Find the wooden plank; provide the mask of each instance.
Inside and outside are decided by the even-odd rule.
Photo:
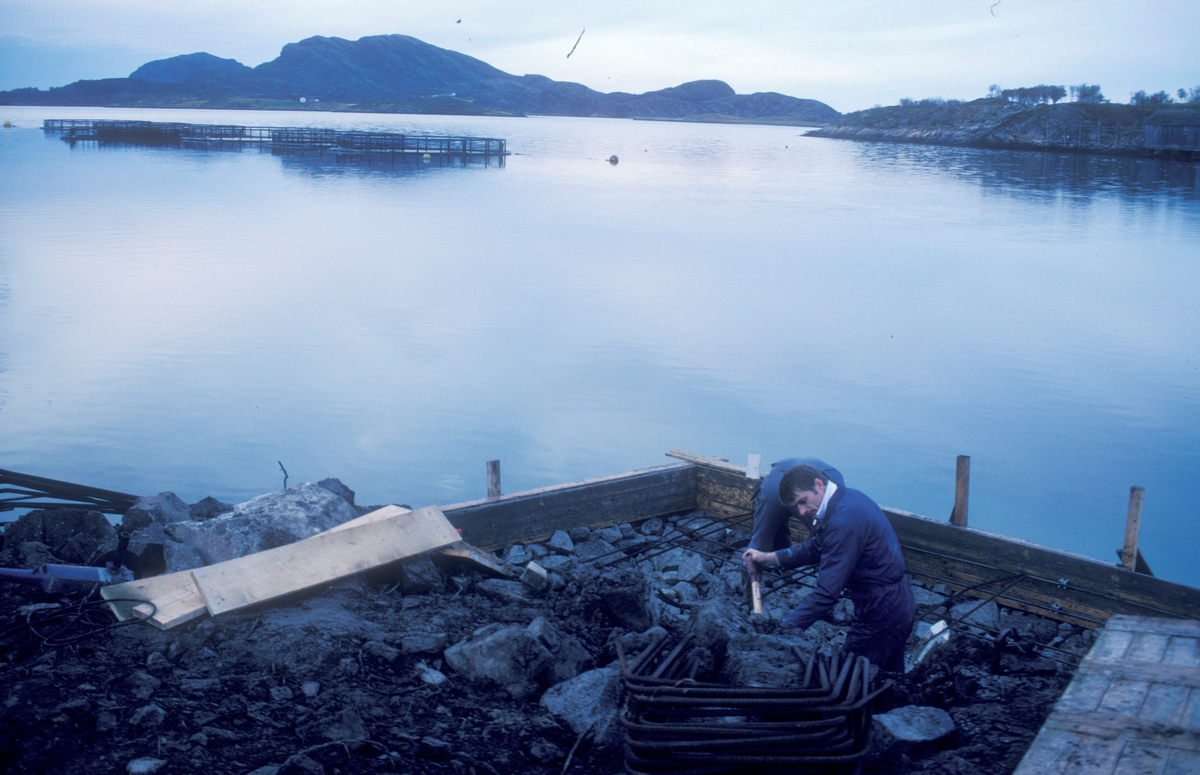
[[[1145,680],[1164,684],[1188,686],[1200,686],[1200,669],[1165,663],[1140,662],[1128,659],[1103,660],[1088,656],[1082,661],[1079,669],[1105,675],[1112,680]]]
[[[462,530],[462,539],[485,550],[491,550],[522,540],[533,540],[550,537],[557,528],[566,530],[581,525],[618,524],[695,509],[695,467],[673,464],[666,467],[500,497],[492,501],[482,500],[446,507],[442,510],[454,525]]]
[[[1124,740],[1098,738],[1084,735],[1079,745],[1068,760],[1062,775],[1109,775],[1114,770],[1125,744]]]
[[[1016,769],[1013,775],[1061,775],[1082,741],[1082,736],[1066,730],[1042,728],[1037,735]]]
[[[1127,745],[1113,772],[1113,775],[1163,775],[1171,752],[1169,748],[1162,748],[1134,742]]]
[[[740,466],[730,463],[725,459],[713,457],[707,457],[695,455],[677,450],[672,450],[665,454],[671,457],[686,461],[690,463],[715,469],[730,473],[738,474],[744,477],[746,473],[746,467]]]
[[[1173,636],[1161,661],[1165,663],[1193,668],[1200,667],[1200,638],[1193,636]]]
[[[1115,615],[1106,624],[1106,629],[1112,631],[1121,631],[1167,635],[1176,635],[1196,638],[1200,638],[1200,621],[1193,619],[1160,619],[1119,615]]]
[[[463,541],[460,541],[438,550],[441,554],[468,560],[477,564],[493,574],[505,577],[514,577],[517,573],[512,569],[497,561],[495,557]]]
[[[166,630],[207,613],[207,608],[189,570],[116,585],[102,587],[101,592],[105,599],[122,598],[145,601],[154,605],[138,604],[134,602],[110,602],[109,606],[119,621],[126,621],[133,618],[140,618],[161,629]],[[402,507],[387,506],[329,529],[328,533],[344,530],[355,526],[392,518],[411,511]]]
[[[1163,775],[1195,775],[1200,772],[1200,753],[1193,751],[1173,750],[1168,763],[1163,771]]]
[[[1156,684],[1152,685],[1138,717],[1153,723],[1168,725],[1180,725],[1192,688],[1185,685]]]
[[[205,609],[189,570],[101,587],[100,592],[119,621],[127,621],[131,619],[146,619],[136,609],[140,608],[139,602],[149,602],[166,601],[174,606],[166,619],[173,619],[187,613],[180,610],[180,604],[191,596],[198,605],[198,611],[183,620],[204,614]],[[165,630],[164,619],[159,618],[164,612],[158,612],[151,621]]]
[[[1119,553],[1123,565],[1130,570],[1135,569],[1138,555],[1138,541],[1142,512],[1142,508],[1144,493],[1144,488],[1134,485],[1131,489],[1127,513],[1127,522],[1123,548]]]
[[[1077,671],[1075,676],[1058,700],[1055,706],[1055,713],[1061,708],[1065,712],[1085,712],[1094,711],[1100,704],[1107,692],[1111,683],[1111,677],[1100,673],[1083,671]]]
[[[428,507],[417,511],[336,531],[327,531],[298,542],[206,567],[194,569],[191,573],[209,611],[214,616],[322,584],[409,556],[455,543],[460,537],[437,507]]]
[[[1119,659],[1125,656],[1138,633],[1125,630],[1110,629],[1106,627],[1097,640],[1087,655],[1087,659],[1099,661]]]
[[[955,500],[950,519],[951,524],[960,527],[966,527],[968,523],[969,484],[970,456],[959,455],[956,460]]]
[[[1136,716],[1141,709],[1150,688],[1150,680],[1124,677],[1116,677],[1112,681],[1108,690],[1099,705],[1097,710],[1119,716]]]
[[[1139,632],[1134,635],[1133,641],[1125,655],[1130,659],[1145,662],[1161,662],[1171,639],[1169,635],[1150,632]]]

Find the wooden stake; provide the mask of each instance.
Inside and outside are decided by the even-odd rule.
[[[1128,508],[1124,547],[1120,553],[1122,565],[1127,568],[1132,570],[1136,568],[1138,556],[1138,538],[1140,527],[1144,488],[1139,486],[1131,486]]]
[[[962,527],[967,527],[969,484],[970,457],[961,455],[957,457],[956,466],[955,502],[950,519],[951,524]]]
[[[487,462],[487,498],[497,498],[501,496],[500,460],[492,460]]]

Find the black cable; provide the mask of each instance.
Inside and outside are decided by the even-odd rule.
[[[98,614],[107,613],[110,618],[112,614],[105,608],[109,603],[126,602],[151,605],[154,609],[150,617],[158,610],[153,602],[131,598],[116,598],[106,600],[95,597],[94,590],[76,603],[66,603],[50,608],[41,608],[28,611],[24,622],[19,623],[0,634],[1,640],[24,628],[48,646],[55,647],[73,644],[106,631],[127,625],[141,623],[141,619],[135,618],[124,621],[105,621],[98,618]],[[66,633],[77,627],[83,627],[86,631],[68,637]],[[47,625],[66,620],[62,625],[47,632]]]

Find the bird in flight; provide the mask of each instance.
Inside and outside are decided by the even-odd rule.
[[[583,35],[586,31],[586,28],[581,32],[570,52],[567,55],[567,59],[573,54],[579,43]]]

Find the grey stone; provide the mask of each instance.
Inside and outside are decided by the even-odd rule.
[[[150,698],[162,685],[162,681],[146,672],[142,671],[133,671],[125,678],[124,683],[126,687],[135,698],[144,700]]]
[[[939,708],[924,706],[905,706],[884,714],[876,715],[873,722],[874,730],[873,758],[889,758],[912,750],[935,745],[950,736],[956,730],[953,720],[947,712]]]
[[[593,531],[593,537],[597,537],[610,543],[614,543],[620,540],[624,537],[620,529],[615,526],[610,526]]]
[[[167,529],[183,547],[183,551],[165,550],[169,572],[192,569],[197,556],[202,564],[207,565],[251,554],[291,543],[327,530],[357,517],[357,512],[345,499],[318,485],[306,483],[280,492],[266,494],[237,505],[233,511],[202,522],[186,521],[172,523]]]
[[[277,775],[325,775],[326,771],[324,766],[307,755],[303,753],[299,753],[289,757],[277,771]]]
[[[641,525],[641,533],[645,536],[653,537],[661,535],[664,528],[664,524],[661,518],[655,517],[644,521]]]
[[[401,590],[403,595],[423,595],[442,590],[445,585],[445,578],[443,573],[434,563],[429,554],[423,553],[403,561],[403,577],[401,583]]]
[[[998,605],[993,601],[982,602],[978,600],[969,600],[951,606],[951,614],[954,619],[992,629],[999,629],[1000,618]]]
[[[577,526],[570,529],[568,533],[571,539],[576,543],[587,541],[591,535],[591,529],[585,526]]]
[[[344,708],[340,713],[336,721],[323,731],[323,736],[330,740],[350,740],[365,739],[369,737],[369,732],[362,718],[352,708]]]
[[[615,547],[605,540],[598,538],[590,538],[581,542],[576,542],[575,550],[574,554],[576,558],[585,562],[594,560],[601,557],[606,557],[611,558],[615,556]]]
[[[185,678],[180,681],[179,686],[182,693],[188,695],[197,696],[212,692],[217,692],[221,690],[221,681],[216,678]]]
[[[190,520],[201,521],[215,517],[221,514],[232,511],[235,507],[231,504],[225,503],[210,496],[189,506]]]
[[[381,659],[389,663],[393,663],[401,654],[400,650],[382,642],[372,640],[363,644],[362,648],[362,652],[367,655]]]
[[[552,550],[563,554],[572,552],[574,549],[574,543],[567,532],[560,529],[555,531],[547,543],[548,547]]]
[[[673,583],[677,581],[697,582],[707,578],[707,568],[704,558],[694,552],[678,547],[670,550],[654,558],[653,565],[668,583]]]
[[[99,547],[104,550],[115,549],[117,544],[117,531],[100,512],[81,509],[48,509],[28,512],[4,528],[4,545],[18,548],[27,541],[45,545],[52,557],[46,561],[70,564],[86,564]],[[13,553],[6,549],[2,554],[6,559],[1,567],[34,567],[41,563],[22,564],[17,553]]]
[[[1039,643],[1047,644],[1059,634],[1058,622],[1035,615],[1005,611],[999,616],[999,630],[1011,629],[1017,633],[1030,638]]]
[[[523,696],[533,678],[554,661],[553,655],[523,626],[492,624],[476,630],[469,638],[446,649],[445,656],[447,664],[458,673],[471,680],[497,682],[516,696]]]
[[[693,636],[694,647],[707,649],[715,655],[718,661],[723,660],[730,642],[739,636],[752,635],[756,633],[749,621],[750,614],[732,600],[725,598],[714,598],[700,604],[692,613],[685,631]]]
[[[447,635],[441,632],[425,634],[404,636],[401,640],[401,650],[407,654],[434,654],[441,653],[446,647],[448,639]]]
[[[544,568],[548,570],[558,570],[575,562],[574,558],[570,556],[566,556],[550,555],[539,560],[539,564]]]
[[[517,543],[510,546],[506,552],[503,561],[507,564],[523,567],[534,559],[532,552],[523,544]]]
[[[528,594],[528,588],[519,581],[515,581],[503,579],[485,579],[475,584],[475,589],[482,594],[505,603],[514,603],[524,605],[530,604],[532,601]]]
[[[168,764],[168,760],[148,757],[142,757],[134,760],[127,763],[126,768],[127,775],[153,775],[159,772]]]
[[[167,716],[165,710],[156,704],[151,704],[142,707],[135,711],[130,718],[129,724],[137,727],[150,728],[161,726]]]
[[[344,499],[353,507],[355,503],[355,492],[351,490],[337,478],[326,478],[317,483],[319,486]]]
[[[623,732],[618,716],[620,705],[621,686],[620,669],[616,667],[606,667],[587,671],[572,679],[553,686],[542,695],[541,704],[549,711],[569,726],[579,736],[590,730],[596,743],[605,747],[620,745]]]
[[[580,673],[582,667],[591,665],[591,656],[582,643],[572,635],[562,632],[547,617],[539,616],[525,628],[553,655],[554,661],[549,670],[549,681],[555,684],[573,678]]]
[[[792,649],[792,645],[798,645],[807,653],[807,642],[776,635],[753,632],[749,633],[734,633],[728,642],[720,674],[721,682],[729,685],[768,688],[800,688],[803,684],[802,666]]]
[[[269,691],[269,695],[273,701],[280,702],[290,700],[294,697],[294,693],[288,686],[274,686]]]
[[[154,522],[169,524],[193,520],[190,507],[173,492],[163,492],[156,495],[142,498],[126,511],[122,523],[122,531],[132,532]]]

